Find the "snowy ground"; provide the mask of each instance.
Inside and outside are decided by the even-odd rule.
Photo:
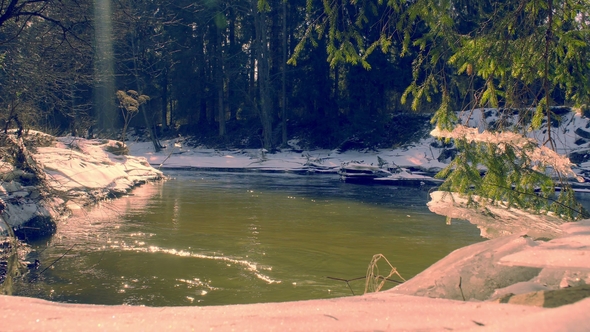
[[[154,167],[163,169],[170,168],[193,168],[238,170],[285,171],[298,172],[302,171],[319,172],[336,172],[343,162],[355,161],[368,164],[378,165],[378,157],[386,161],[401,167],[410,167],[435,173],[447,164],[437,161],[441,149],[432,148],[429,143],[435,140],[430,138],[403,148],[377,151],[348,151],[341,153],[336,150],[318,150],[297,152],[293,150],[300,151],[295,142],[291,142],[294,149],[288,149],[272,154],[260,149],[244,149],[228,151],[221,151],[213,149],[187,147],[181,139],[166,140],[161,143],[166,147],[162,151],[155,153],[151,142],[129,142],[130,155],[145,157]]]
[[[259,149],[239,149],[227,151],[187,146],[183,137],[162,141],[166,149],[156,154],[150,142],[128,142],[131,155],[144,157],[157,168],[192,168],[272,170],[291,171],[325,169],[335,171],[344,162],[356,161],[368,164],[379,165],[378,157],[390,164],[434,174],[446,166],[450,160],[443,153],[449,149],[429,135],[418,142],[411,143],[399,148],[391,149],[357,151],[351,150],[341,153],[337,150],[322,150],[304,151],[298,145],[297,139],[289,141],[290,148],[271,154]],[[551,127],[551,136],[554,140],[557,153],[579,157],[578,171],[583,171],[590,167],[590,119],[570,111],[556,112],[561,115],[558,127]],[[462,115],[463,123],[469,126],[478,128],[480,132],[488,129],[491,123],[515,124],[519,122],[519,118],[501,116],[493,109],[481,109]],[[528,136],[542,142],[546,142],[548,131],[545,125],[538,130],[530,132]],[[485,112],[488,125],[480,121]]]
[[[0,209],[2,220],[14,228],[18,232],[23,231],[19,236],[27,236],[26,231],[34,238],[32,229],[38,229],[42,237],[55,228],[54,222],[62,218],[69,211],[105,199],[123,195],[136,186],[162,177],[162,172],[155,169],[142,157],[116,155],[107,151],[111,147],[116,147],[116,142],[111,140],[88,140],[80,138],[62,137],[56,139],[50,146],[38,147],[34,154],[25,149],[29,166],[38,170],[38,175],[32,170],[19,169],[7,162],[0,161]],[[30,135],[45,138],[46,134],[35,132]],[[0,223],[0,232],[6,229],[6,223]]]
[[[590,298],[577,304],[550,309],[519,305],[475,302],[464,302],[404,295],[383,292],[369,295],[335,299],[294,302],[204,307],[173,307],[157,308],[130,306],[105,306],[53,303],[37,299],[0,296],[0,319],[3,331],[299,331],[517,331],[590,331],[588,316]]]

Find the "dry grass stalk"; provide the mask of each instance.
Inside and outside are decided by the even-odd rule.
[[[379,292],[387,281],[395,274],[405,282],[406,280],[399,274],[397,270],[387,259],[384,255],[380,254],[375,254],[372,259],[367,269],[365,289],[364,293],[373,292]],[[382,259],[389,265],[390,271],[388,275],[386,276],[381,275],[378,264],[381,259]]]

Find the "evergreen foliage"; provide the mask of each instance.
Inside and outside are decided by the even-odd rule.
[[[547,147],[539,146],[537,141],[512,132],[480,133],[474,128],[469,128],[459,125],[452,132],[446,131],[434,130],[432,134],[437,137],[454,139],[457,149],[461,151],[444,170],[436,176],[447,179],[440,189],[464,194],[468,196],[470,204],[490,204],[501,203],[508,208],[513,207],[538,213],[553,212],[564,219],[569,220],[589,216],[576,200],[570,187],[563,188],[556,198],[555,193],[555,181],[564,182],[568,178],[576,178],[576,174],[572,171],[569,159],[559,155]],[[472,197],[482,197],[486,200],[475,201]]]
[[[588,104],[590,95],[590,62],[586,55],[590,50],[589,1],[571,0],[557,1],[549,0],[470,1],[460,0],[435,1],[431,0],[401,1],[342,0],[338,1],[321,1],[325,8],[314,26],[310,26],[300,45],[314,41],[328,31],[328,61],[333,65],[339,62],[360,63],[367,69],[371,66],[363,61],[376,49],[413,58],[412,80],[401,97],[403,103],[411,100],[411,109],[418,110],[426,103],[436,102],[439,106],[432,120],[438,131],[452,131],[459,122],[458,112],[483,107],[523,110],[523,116],[530,107],[535,110],[531,122],[524,122],[512,127],[498,126],[495,130],[502,135],[512,131],[523,133],[540,128],[545,122],[546,138],[542,145],[554,146],[551,126],[556,117],[551,108],[556,103],[578,106]],[[495,142],[475,142],[454,135],[454,140],[460,152],[452,164],[439,175],[447,179],[444,188],[470,196],[477,195],[495,201],[501,200],[520,208],[558,212],[566,219],[575,217],[574,210],[580,211],[571,189],[564,182],[566,175],[553,168],[554,174],[548,173],[546,160],[535,160],[528,154],[537,147],[535,141],[519,146]],[[362,29],[376,26],[380,28],[379,38],[367,38]],[[562,191],[553,205],[548,199],[554,195],[554,180],[561,182]],[[367,18],[370,13],[382,14],[377,23]],[[314,0],[308,0],[308,9],[313,7]]]

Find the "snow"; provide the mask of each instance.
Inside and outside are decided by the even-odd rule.
[[[551,136],[554,141],[556,152],[562,155],[566,155],[580,150],[585,151],[589,148],[588,142],[576,145],[576,141],[581,138],[576,132],[577,129],[581,129],[586,132],[590,126],[589,119],[578,112],[574,112],[564,107],[555,107],[551,109],[557,114],[557,119],[559,123],[559,128],[551,127]],[[509,111],[503,114],[494,109],[486,108],[462,113],[460,118],[463,125],[473,128],[477,128],[480,133],[489,129],[491,123],[504,123],[508,129],[517,124],[523,124],[524,122],[518,115],[513,114]],[[547,142],[549,132],[545,123],[540,129],[527,131],[527,137],[535,140],[543,145]],[[533,115],[534,109],[529,109],[529,115]],[[590,164],[583,163],[580,167],[590,166]],[[487,121],[483,121],[484,117]]]
[[[342,164],[352,162],[369,165],[379,165],[379,158],[387,164],[434,174],[448,165],[448,160],[438,161],[440,154],[447,149],[433,136],[428,136],[415,143],[408,144],[398,148],[376,150],[349,150],[341,153],[337,150],[322,150],[302,151],[296,140],[290,140],[288,144],[290,148],[274,153],[269,153],[263,149],[238,149],[225,151],[201,147],[190,147],[185,144],[185,138],[181,137],[165,140],[161,142],[165,148],[156,154],[151,142],[137,142],[130,138],[128,145],[131,155],[145,157],[150,164],[159,169],[174,168],[194,168],[228,170],[237,169],[277,171],[329,171],[335,173]],[[590,152],[590,141],[575,144],[580,137],[575,130],[586,130],[590,125],[589,119],[574,112],[568,112],[560,115],[560,128],[552,128],[551,133],[558,155],[542,144],[547,140],[547,130],[546,126],[528,133],[526,137],[515,133],[505,132],[500,134],[489,132],[487,123],[481,120],[485,112],[488,123],[501,120],[507,123],[519,123],[518,115],[504,116],[493,109],[479,109],[462,115],[463,126],[459,126],[455,133],[488,142],[520,143],[520,144],[540,142],[539,147],[534,150],[535,154],[532,158],[553,163],[564,174],[569,174],[569,167],[573,165],[577,174],[590,168],[590,160],[575,166],[562,156],[575,152]],[[436,129],[432,131],[435,136],[448,136]]]
[[[460,219],[467,220],[476,225],[480,230],[481,236],[490,239],[515,234],[525,234],[537,238],[552,238],[562,233],[560,226],[564,223],[563,219],[558,218],[550,214],[546,215],[529,213],[520,209],[508,208],[499,203],[493,204],[474,195],[474,200],[479,203],[477,207],[473,206],[468,207],[466,198],[454,193],[439,191],[434,191],[430,193],[431,201],[427,203],[430,210],[435,213],[454,219]]]
[[[53,146],[45,147],[39,147],[34,155],[36,165],[44,172],[47,188],[31,185],[27,186],[20,184],[25,179],[31,177],[30,173],[0,165],[7,169],[7,173],[1,173],[0,184],[0,198],[6,206],[2,216],[7,223],[16,228],[20,227],[36,217],[44,217],[59,220],[63,214],[64,204],[70,209],[74,209],[108,197],[121,195],[126,193],[139,184],[162,177],[163,173],[151,167],[145,158],[130,156],[118,156],[106,151],[107,147],[114,147],[117,142],[110,140],[89,140],[80,138],[62,137],[57,139]]]
[[[411,167],[420,169],[425,171],[436,172],[447,165],[438,161],[435,156],[439,154],[441,149],[437,149],[430,146],[434,139],[428,136],[417,143],[397,149],[391,149],[376,151],[371,150],[363,151],[350,150],[340,154],[337,150],[319,150],[296,152],[291,149],[271,154],[264,152],[260,149],[243,149],[228,151],[223,151],[205,148],[194,148],[186,147],[174,139],[162,141],[165,148],[156,154],[151,142],[132,142],[128,144],[131,155],[145,157],[150,164],[160,169],[173,168],[238,169],[277,171],[296,171],[309,169],[313,172],[313,165],[327,169],[335,173],[343,163],[354,161],[361,163],[378,165],[378,156],[390,163],[403,167]]]
[[[119,156],[105,151],[105,146],[112,146],[115,141],[107,141],[103,142],[78,138],[65,137],[58,139],[57,147],[44,147],[38,148],[37,161],[43,165],[53,188],[63,191],[78,189],[89,189],[112,188],[125,191],[135,183],[159,175],[148,163],[143,157]]]
[[[421,174],[413,173],[408,171],[404,167],[395,173],[389,176],[380,178],[376,178],[375,181],[384,182],[393,180],[398,181],[409,180],[418,181],[418,180],[431,182],[434,183],[439,183],[439,184],[443,182],[443,180],[433,178],[429,176]]]
[[[431,135],[438,138],[463,139],[469,142],[492,144],[497,146],[499,153],[505,153],[507,147],[510,146],[520,153],[526,153],[532,162],[536,165],[540,163],[551,166],[557,173],[567,176],[576,176],[571,167],[574,166],[567,157],[559,154],[545,146],[538,146],[537,139],[525,137],[513,132],[490,132],[486,130],[480,133],[478,128],[472,128],[461,125],[457,125],[452,131],[444,130],[436,128],[431,131]],[[536,146],[530,151],[526,148],[530,146]]]
[[[148,330],[159,330],[173,326],[184,329],[188,327],[251,330],[289,329],[294,330],[406,329],[548,330],[590,330],[590,320],[586,315],[590,308],[590,298],[554,309],[490,302],[471,302],[492,300],[510,294],[555,290],[590,283],[590,220],[574,223],[564,223],[553,217],[541,221],[539,216],[495,206],[485,206],[491,213],[490,220],[478,223],[485,235],[497,238],[457,250],[414,278],[392,290],[358,297],[325,300],[200,308],[190,307],[162,308],[165,313],[150,308],[115,306],[60,305],[34,299],[0,297],[0,320],[5,330],[65,330],[128,329],[132,327]],[[354,162],[374,167],[384,162],[402,168],[396,176],[415,179],[430,178],[420,174],[413,174],[406,169],[436,172],[447,165],[437,159],[444,149],[429,136],[417,143],[396,149],[339,152],[335,150],[322,150],[298,152],[288,149],[272,154],[260,149],[244,149],[228,151],[186,147],[181,139],[164,141],[165,149],[157,154],[149,142],[129,142],[130,156],[117,156],[105,150],[116,145],[114,141],[62,137],[53,146],[38,148],[35,158],[45,172],[51,188],[62,195],[50,202],[35,204],[36,189],[17,183],[18,172],[5,163],[0,163],[0,170],[7,171],[0,184],[0,196],[9,206],[2,215],[13,225],[19,225],[33,214],[40,213],[51,214],[50,210],[75,192],[77,205],[88,203],[90,198],[104,197],[113,192],[123,194],[139,184],[159,178],[163,173],[156,169],[192,168],[236,170],[302,172],[336,172],[343,163]],[[562,127],[553,130],[558,152],[564,153],[588,151],[590,143],[574,144],[579,139],[574,131],[589,125],[588,119],[571,112],[561,117]],[[430,208],[455,212],[454,218],[470,219],[468,209],[455,209],[464,198],[434,191],[434,202]],[[464,122],[482,132],[486,129],[478,119],[485,110],[472,113]],[[542,142],[545,134],[540,129],[529,136]],[[590,162],[583,162],[574,169],[579,174],[590,166]],[[120,314],[124,318],[118,326],[115,320]],[[497,228],[498,221],[506,224],[505,228]],[[536,237],[551,239],[546,242]],[[67,228],[67,221],[60,225]]]
[[[568,223],[562,226],[563,235],[547,242],[544,242],[537,246],[502,258],[500,263],[506,265],[512,265],[536,267],[546,267],[579,270],[586,270],[590,271],[590,220],[584,220],[576,223]]]

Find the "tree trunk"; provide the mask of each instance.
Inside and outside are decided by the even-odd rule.
[[[256,33],[255,40],[256,54],[258,73],[259,103],[258,101],[259,113],[263,130],[263,148],[270,151],[273,147],[272,136],[272,110],[270,90],[269,52],[268,47],[268,42],[266,24],[267,14],[263,11],[258,11],[257,4],[258,0],[251,0],[255,17],[255,29]]]
[[[190,122],[189,125],[197,124],[200,126],[207,126],[207,114],[206,99],[204,95],[205,87],[206,74],[205,70],[206,64],[204,51],[202,45],[204,45],[204,32],[198,31],[195,43],[202,46],[195,48],[195,55],[197,70],[197,76],[195,82],[194,88],[194,92],[196,96],[196,106],[195,108],[197,113],[194,118],[196,122]]]
[[[165,69],[162,73],[162,78],[161,83],[162,87],[161,110],[162,114],[161,115],[162,129],[167,129],[169,125],[168,118],[168,112],[169,114],[168,107],[168,73]]]
[[[145,125],[148,129],[150,134],[150,138],[154,147],[155,152],[161,151],[162,147],[158,141],[154,125],[149,120],[145,107],[145,105],[140,105],[140,111],[143,115]],[[139,40],[136,35],[132,40],[133,64],[133,72],[135,80],[137,92],[141,96],[143,90],[140,81],[139,72],[137,62],[139,50],[139,47],[136,47],[135,40]],[[125,142],[122,143],[125,144]]]
[[[220,137],[224,137],[226,133],[225,118],[224,95],[224,81],[223,58],[223,42],[221,33],[221,29],[217,26],[216,41],[216,55],[214,72],[216,84],[217,96],[217,100],[218,134]]]
[[[240,67],[237,61],[229,61],[223,65],[225,69],[227,86],[226,91],[226,114],[229,114],[229,119],[232,120],[236,118],[236,98],[235,94],[237,90],[236,83],[238,77],[237,70]],[[232,6],[228,10],[228,36],[227,41],[228,43],[227,50],[228,57],[233,58],[236,54],[241,53],[241,46],[236,41],[236,12]]]
[[[287,128],[287,122],[288,118],[287,113],[287,105],[286,82],[286,70],[288,53],[287,50],[287,0],[282,0],[282,50],[283,54],[282,61],[282,87],[281,91],[282,107],[281,111],[282,125],[282,145],[287,146],[288,135]]]

